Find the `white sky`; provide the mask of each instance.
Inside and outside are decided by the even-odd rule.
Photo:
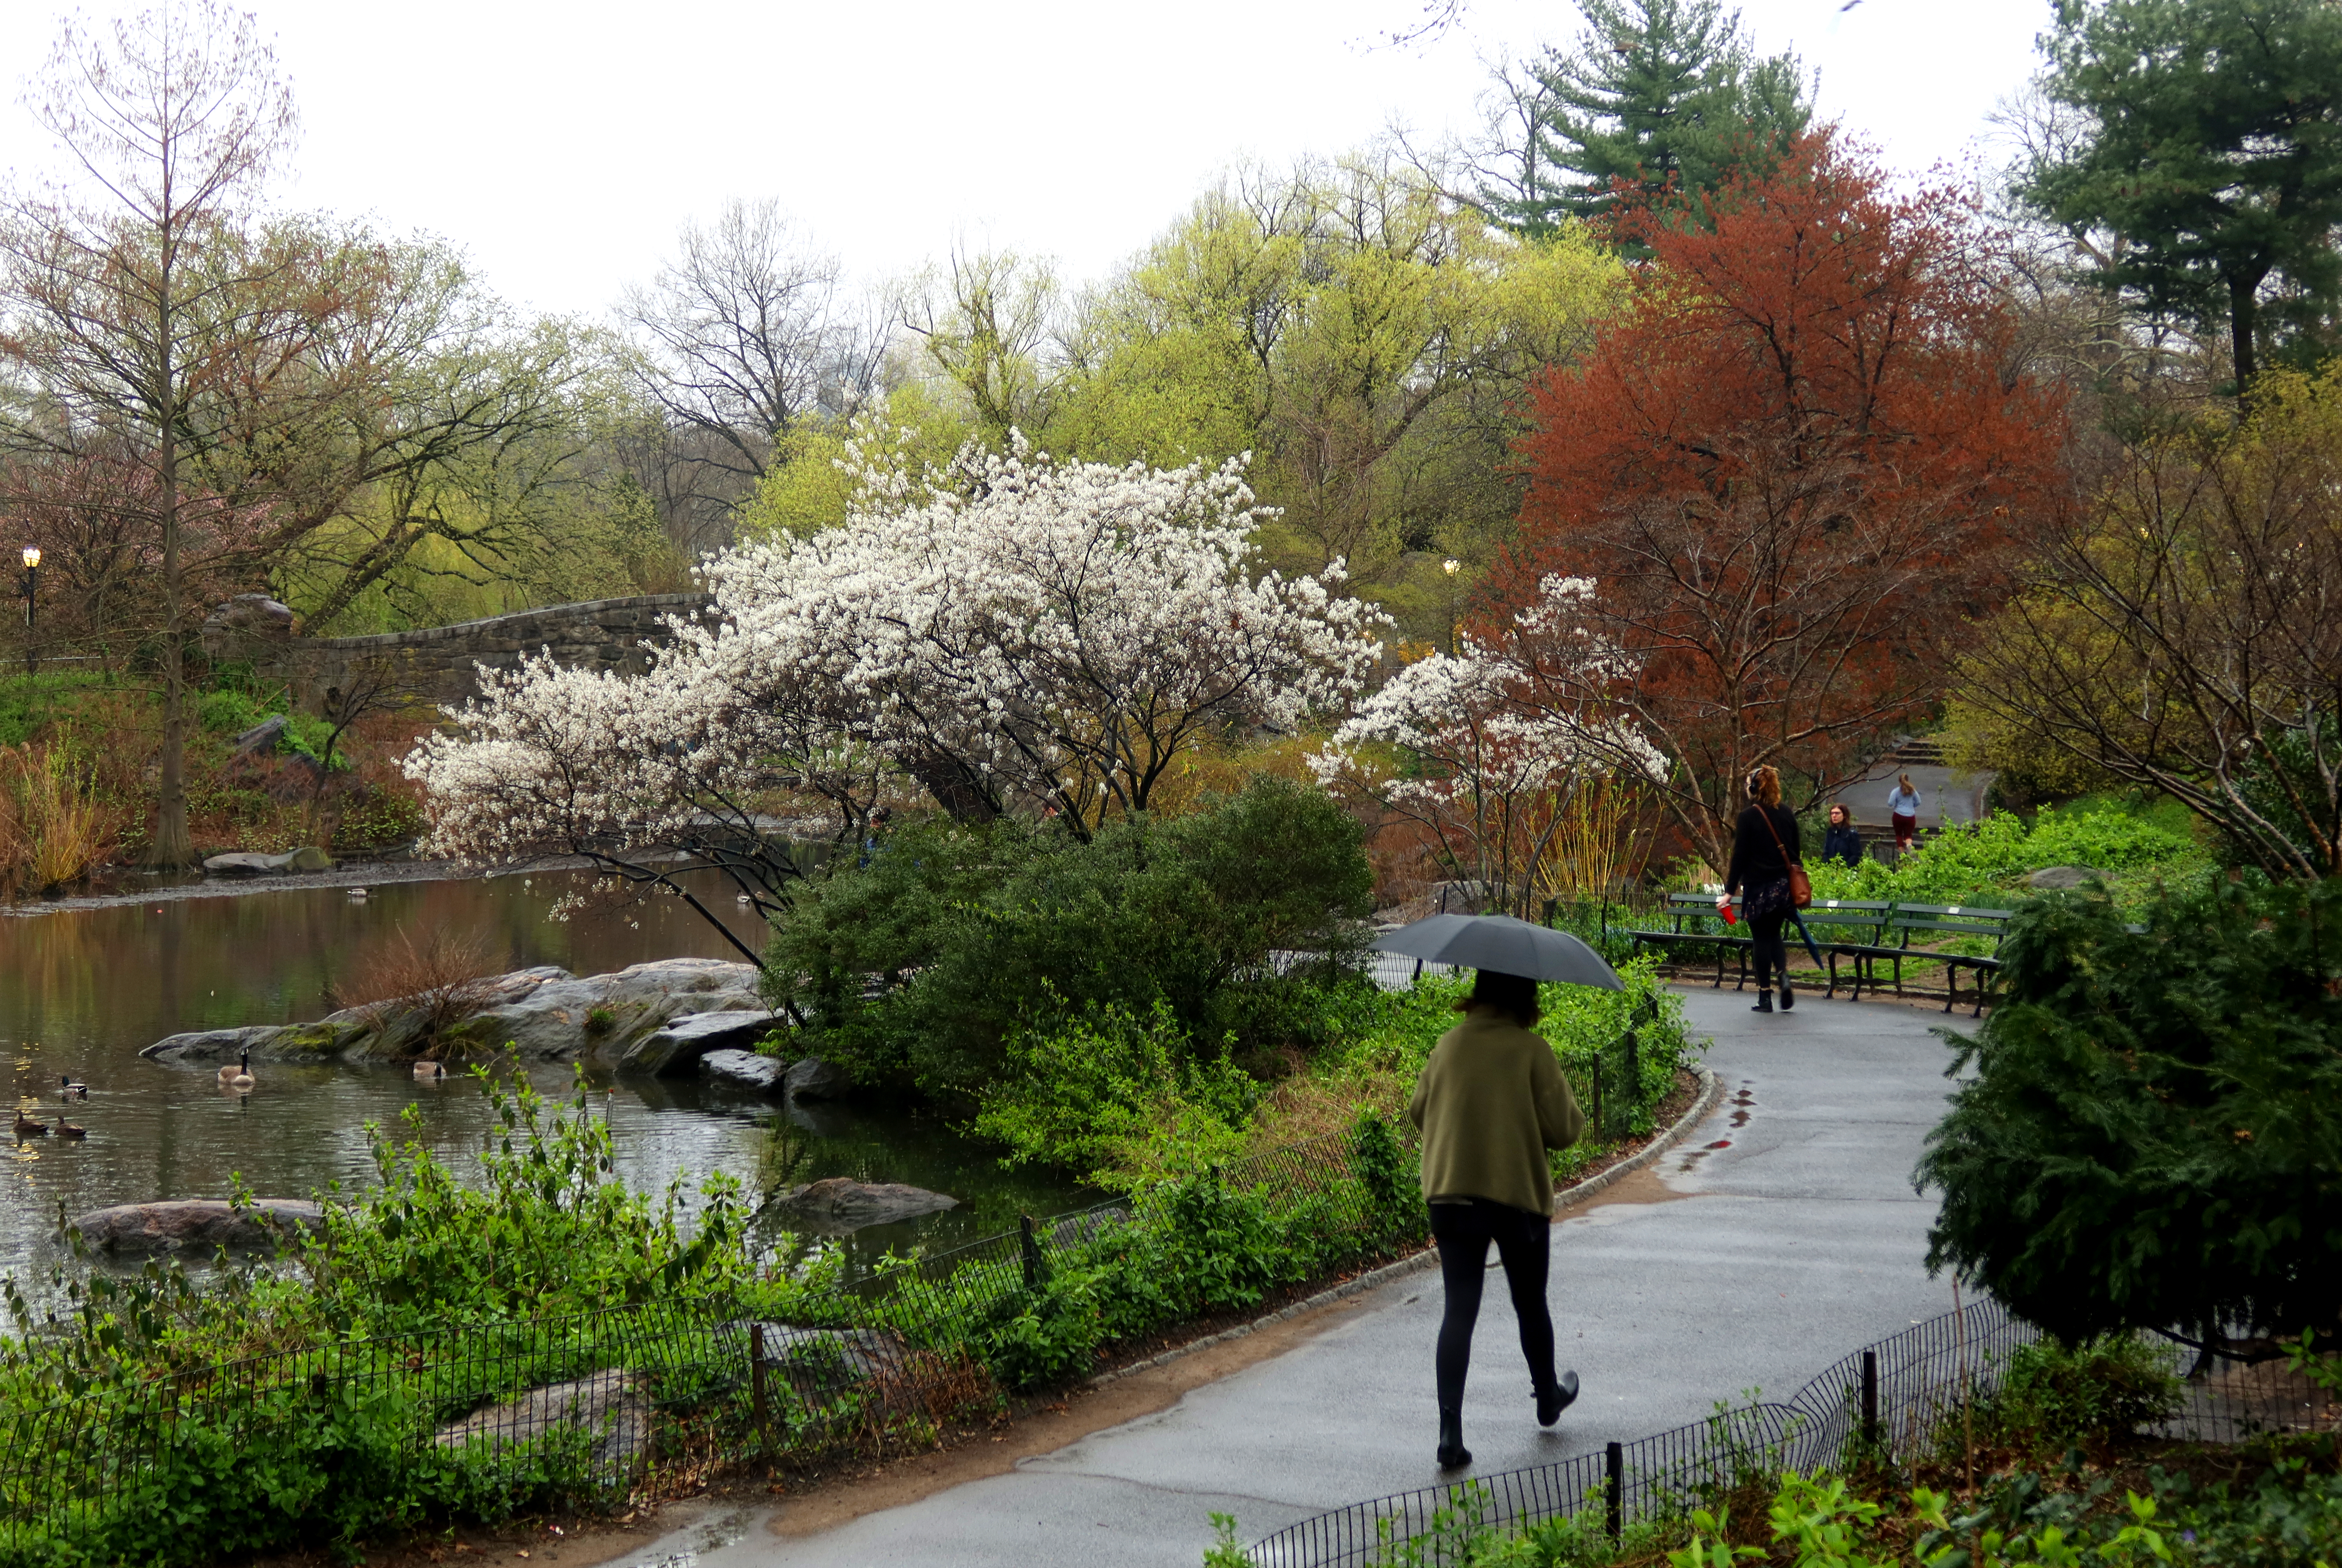
[[[1462,26],[1426,49],[1368,49],[1374,35],[1416,16],[1418,0],[1186,0],[1142,8],[1111,0],[811,5],[794,0],[701,0],[672,9],[598,0],[259,1],[258,14],[293,81],[305,127],[281,201],[445,235],[465,248],[491,287],[535,309],[601,314],[626,281],[647,277],[685,218],[711,216],[727,198],[775,196],[858,275],[900,276],[961,240],[1054,257],[1070,282],[1096,277],[1147,242],[1232,160],[1340,153],[1396,119],[1426,136],[1471,125],[1486,55],[1573,35],[1577,18],[1567,1],[1472,0]],[[2049,24],[2047,0],[1744,0],[1744,24],[1764,53],[1792,46],[1821,77],[1819,105],[1907,172],[1964,155],[1993,103],[2033,69],[2032,36]],[[0,166],[29,175],[54,156],[13,90],[45,57],[65,6],[55,0],[7,0],[0,8]],[[128,0],[91,0],[96,16],[138,8]]]

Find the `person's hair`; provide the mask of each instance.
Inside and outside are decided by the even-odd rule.
[[[1525,1028],[1533,1027],[1541,1016],[1536,981],[1526,977],[1485,969],[1476,971],[1472,994],[1454,1006],[1456,1011],[1466,1012],[1475,1006],[1486,1006],[1508,1015]]]
[[[1907,771],[1898,774],[1898,785],[1906,793],[1917,794],[1912,784],[1910,776]]]
[[[1782,789],[1777,770],[1770,765],[1761,765],[1749,773],[1746,781],[1746,793],[1751,799],[1767,806],[1779,805],[1782,796]]]
[[[1842,815],[1850,824],[1851,821],[1851,813],[1844,802],[1834,802],[1829,803],[1828,813]]]

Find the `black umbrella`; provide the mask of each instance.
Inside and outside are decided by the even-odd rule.
[[[1576,936],[1505,915],[1436,914],[1381,936],[1372,944],[1374,949],[1462,967],[1494,971],[1539,980],[1584,984],[1609,990],[1624,990],[1623,981],[1601,956]]]
[[[1801,913],[1793,906],[1789,913],[1797,928],[1806,946],[1812,956],[1817,969],[1826,967],[1824,958],[1803,919]]]

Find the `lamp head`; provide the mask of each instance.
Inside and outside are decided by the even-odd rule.
[[[1448,576],[1452,577],[1459,571],[1461,563],[1456,559],[1451,557],[1444,560],[1442,564],[1442,569]]]
[[[21,554],[24,565],[28,569],[36,568],[40,563],[42,553],[39,547],[28,545],[23,548]]]

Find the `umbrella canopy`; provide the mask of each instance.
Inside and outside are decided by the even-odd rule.
[[[1609,964],[1578,937],[1505,915],[1436,914],[1382,935],[1372,944],[1374,949],[1454,965],[1495,971],[1539,980],[1584,984],[1609,990],[1624,990],[1624,984]]]

